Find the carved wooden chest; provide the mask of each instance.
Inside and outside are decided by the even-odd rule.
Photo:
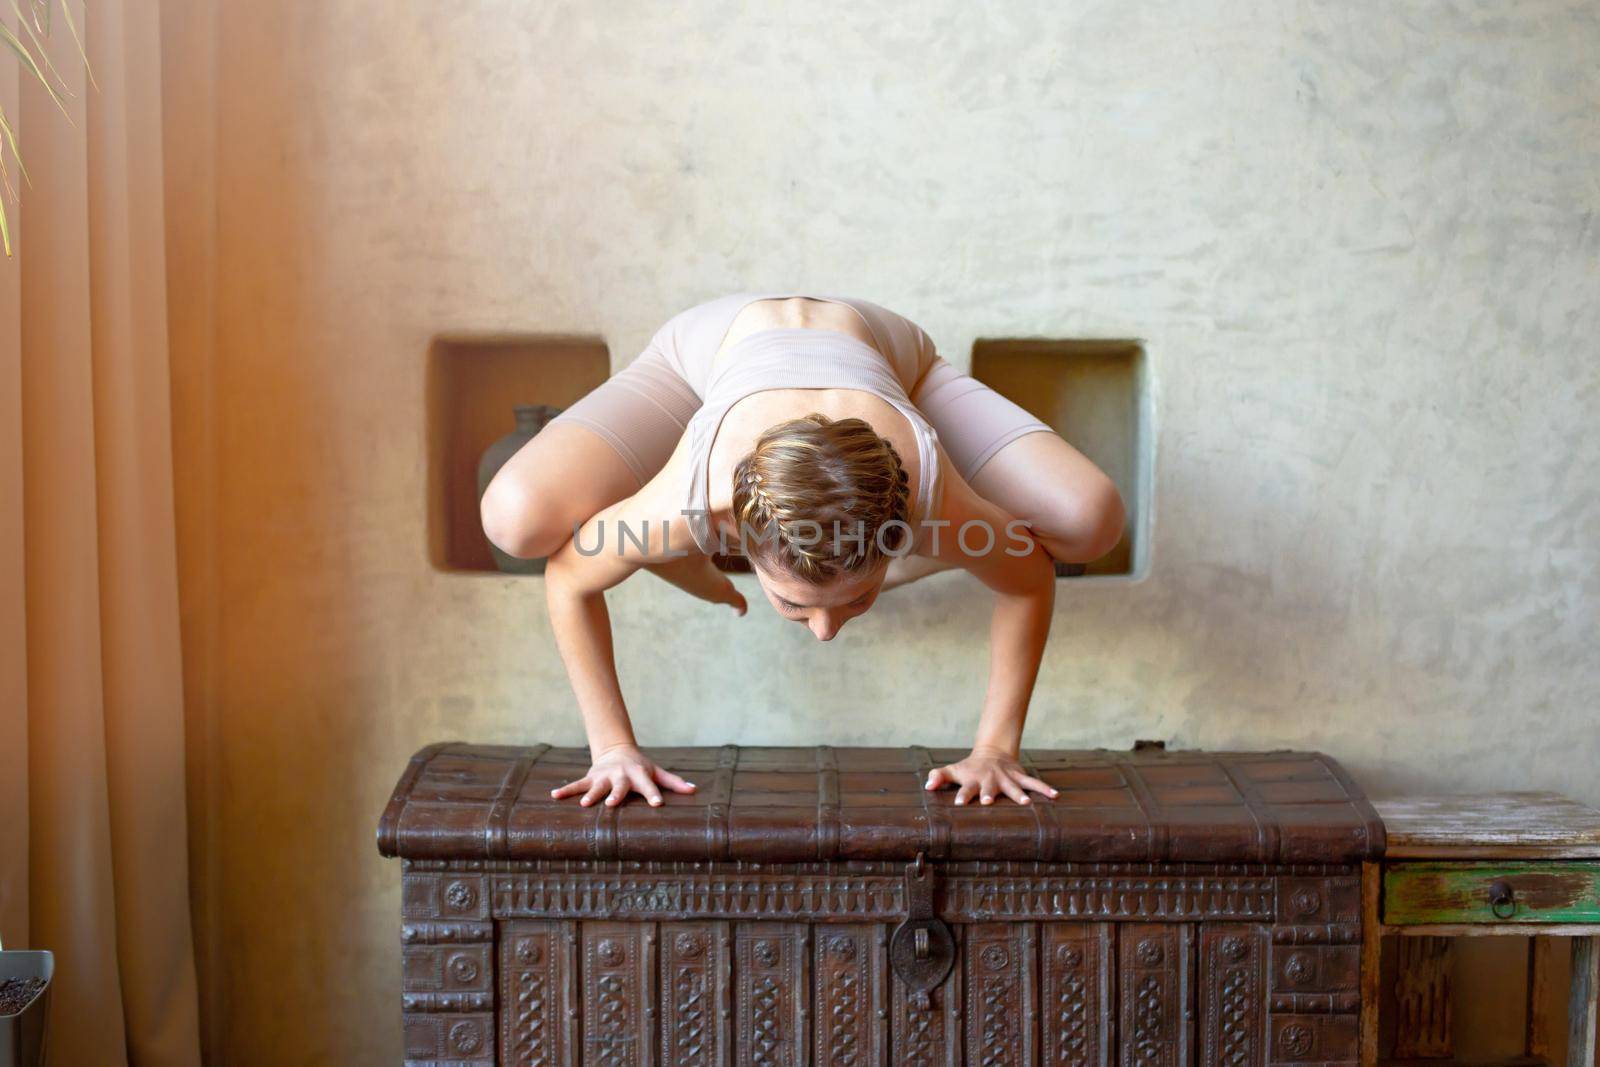
[[[1061,792],[1055,802],[954,806],[953,791],[925,792],[928,769],[966,755],[954,750],[736,747],[651,750],[657,759],[700,785],[654,809],[635,797],[617,809],[550,800],[549,789],[586,771],[585,750],[443,745],[419,752],[401,777],[377,833],[383,854],[402,858],[403,1012],[408,1063],[529,1065],[1076,1064],[1085,1067],[1236,1067],[1356,1061],[1361,916],[1359,862],[1382,854],[1383,827],[1360,791],[1333,759],[1314,753],[1030,751],[1024,761]]]

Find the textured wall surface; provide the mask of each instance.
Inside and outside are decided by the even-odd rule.
[[[1591,2],[956,4],[369,3],[291,4],[170,5],[171,39],[215,45],[215,97],[172,100],[176,240],[212,263],[174,311],[190,699],[194,712],[212,1050],[228,1063],[392,1064],[398,1053],[398,870],[373,849],[374,821],[407,755],[437,738],[580,743],[581,729],[546,623],[541,580],[437,573],[428,565],[424,380],[430,338],[448,330],[599,333],[621,367],[676,310],[738,288],[865,295],[921,323],[958,366],[978,336],[1142,337],[1154,388],[1153,543],[1145,581],[1064,584],[1027,731],[1029,745],[1119,746],[1158,736],[1177,746],[1321,748],[1341,758],[1371,790],[1549,786],[1599,803],[1600,573],[1600,16]],[[891,595],[826,646],[757,603],[742,620],[643,576],[611,594],[620,669],[641,739],[669,743],[966,743],[984,695],[988,598],[968,576],[950,573]]]

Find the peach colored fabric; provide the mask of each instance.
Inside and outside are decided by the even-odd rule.
[[[86,17],[75,3],[99,89],[88,88],[73,40],[59,22],[49,44],[54,63],[73,87],[71,126],[35,83],[18,86],[14,63],[0,64],[0,101],[19,122],[19,135],[33,181],[15,212],[17,255],[0,264],[0,684],[0,808],[23,816],[0,829],[0,933],[11,947],[51,948],[57,957],[51,1040],[52,1062],[64,1064],[198,1065],[196,986],[188,903],[183,717],[172,484],[162,199],[159,30],[154,10],[125,0],[103,0]]]

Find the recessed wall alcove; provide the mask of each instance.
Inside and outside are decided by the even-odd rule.
[[[480,457],[494,441],[515,430],[514,405],[547,404],[564,409],[606,380],[610,372],[608,348],[599,337],[564,335],[463,334],[437,336],[430,345],[427,370],[429,543],[430,561],[442,571],[497,572],[495,562],[481,525],[478,503],[477,470]]]
[[[1108,555],[1086,565],[1057,565],[1058,576],[1074,577],[1078,575],[1136,577],[1144,573],[1147,561],[1151,449],[1147,368],[1143,344],[1136,339],[979,339],[973,345],[972,375],[1047,423],[1109,475],[1120,490],[1128,514],[1123,538]]]

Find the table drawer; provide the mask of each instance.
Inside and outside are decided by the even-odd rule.
[[[1534,862],[1440,863],[1407,863],[1385,866],[1382,921],[1395,925],[1524,923],[1600,923],[1600,862]]]

